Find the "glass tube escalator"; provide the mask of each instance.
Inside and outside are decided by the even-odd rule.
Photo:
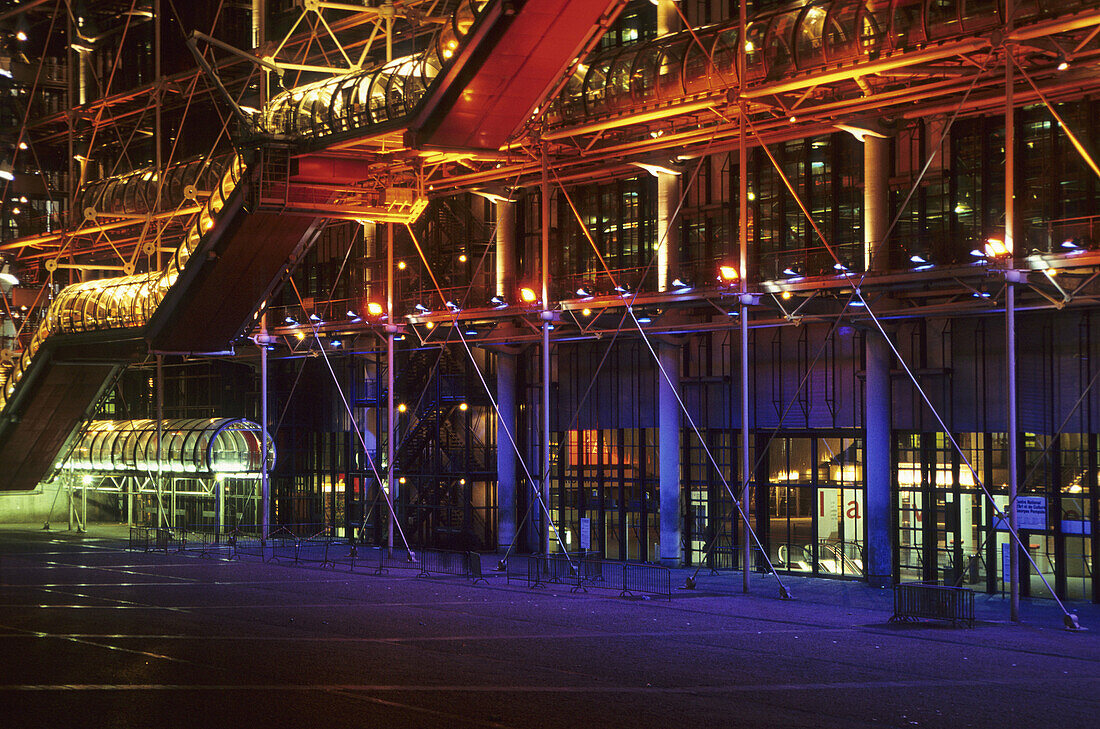
[[[753,16],[746,27],[746,83],[756,85],[879,59],[954,41],[986,35],[1003,24],[1005,0],[812,0]],[[707,95],[723,94],[738,87],[739,21],[735,21],[684,31],[596,54],[580,64],[551,107],[547,117],[552,127],[563,127],[615,115],[624,115]],[[1070,0],[1053,4],[1023,0],[1015,4],[1014,23],[1017,27],[1100,7],[1100,0]]]
[[[263,111],[261,119],[262,130],[270,134],[316,139],[339,133],[354,132],[366,134],[386,123],[398,121],[412,114],[434,80],[456,52],[488,0],[462,0],[459,6],[422,52],[393,60],[378,67],[360,72],[338,76],[289,89],[272,98]]]
[[[160,472],[172,475],[189,475],[203,477],[258,474],[263,466],[262,443],[266,444],[268,471],[274,467],[276,455],[273,439],[257,424],[242,418],[204,418],[200,419],[167,419],[162,422]],[[158,473],[157,444],[157,421],[149,419],[124,421],[93,421],[74,447],[65,466],[73,471],[117,475]]]
[[[0,412],[6,406],[23,376],[48,337],[55,334],[75,334],[112,329],[130,329],[144,326],[184,269],[203,237],[214,225],[230,196],[236,189],[245,172],[243,161],[235,154],[227,162],[212,192],[164,270],[114,278],[94,280],[70,285],[63,289],[52,303],[27,345],[10,362],[0,362],[0,377],[4,381],[0,393]],[[149,182],[142,176],[129,176],[128,186],[141,187]],[[114,201],[125,201],[125,185],[117,186]],[[101,186],[105,196],[111,183]]]

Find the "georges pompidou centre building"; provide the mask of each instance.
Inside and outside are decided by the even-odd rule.
[[[365,543],[515,553],[594,552],[607,559],[864,580],[879,585],[911,580],[1096,602],[1100,428],[1100,207],[1100,4],[1094,0],[755,0],[205,0],[9,0],[0,3],[0,519],[48,505],[46,514],[182,529],[320,532]]]

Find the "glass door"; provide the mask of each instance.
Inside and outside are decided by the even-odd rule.
[[[864,577],[863,549],[865,528],[862,462],[862,450],[860,441],[849,438],[822,438],[817,440],[816,475],[817,542],[816,567],[819,574],[846,577]]]

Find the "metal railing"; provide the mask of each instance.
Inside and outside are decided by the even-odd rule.
[[[129,528],[128,550],[140,550],[145,552],[160,551],[166,553],[170,551],[182,551],[186,545],[186,537],[184,531],[164,528],[137,526]]]
[[[973,628],[974,616],[974,592],[971,588],[954,587],[918,582],[896,584],[894,590],[894,613],[889,621],[915,621],[921,618],[947,620],[956,625],[961,622]]]
[[[565,584],[571,586],[571,592],[586,591],[590,588],[618,590],[621,597],[643,594],[662,596],[671,601],[671,571],[664,566],[604,560],[588,555],[572,558],[562,555],[530,555],[527,562],[527,587],[542,587],[548,584]]]
[[[417,577],[426,577],[435,574],[471,577],[470,562],[476,557],[478,564],[478,570],[480,574],[480,556],[473,552],[437,550],[426,549],[413,552],[402,550],[389,550],[381,548],[379,552],[378,566],[375,574],[383,574],[392,569],[417,569]]]

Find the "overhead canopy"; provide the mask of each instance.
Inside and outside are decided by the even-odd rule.
[[[276,450],[270,437],[263,438],[261,426],[245,419],[210,418],[206,419],[171,419],[163,421],[161,470],[166,474],[206,476],[258,474],[262,467],[261,439],[266,440],[268,452],[268,470],[274,466]],[[77,444],[67,464],[73,470],[108,474],[157,473],[157,420],[131,420],[127,421],[94,421]]]

